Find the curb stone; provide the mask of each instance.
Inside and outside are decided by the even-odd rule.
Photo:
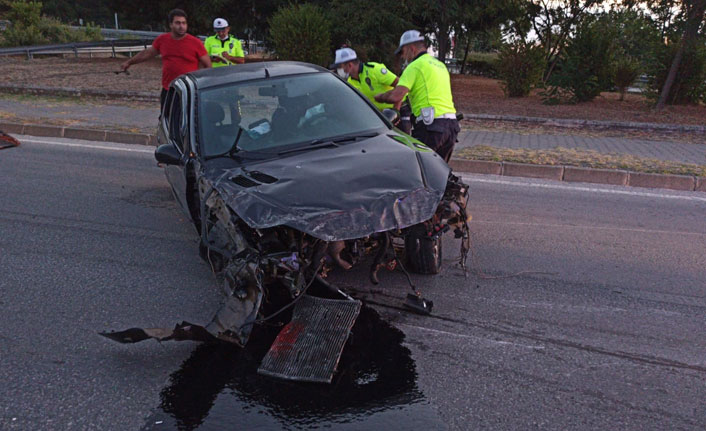
[[[62,127],[51,126],[35,125],[28,125],[30,124],[24,126],[23,133],[28,135],[44,137],[63,137],[64,128]]]
[[[5,133],[18,134],[22,135],[24,131],[24,124],[12,123],[0,123],[0,130],[4,131]]]
[[[569,182],[580,182],[650,188],[656,188],[689,191],[701,191],[706,192],[706,177],[699,177],[684,175],[655,174],[617,170],[582,168],[569,166],[536,165],[516,163],[502,162],[502,176],[514,176],[535,178]],[[452,159],[450,167],[458,166],[467,168],[462,172],[478,174],[484,174],[483,169],[473,170],[474,165],[458,163],[459,159]],[[562,172],[562,176],[558,177],[558,172]]]
[[[564,166],[546,165],[537,165],[518,163],[503,162],[502,176],[511,176],[537,178],[561,181],[564,173]]]
[[[98,141],[106,141],[106,131],[104,130],[80,129],[74,128],[64,128],[63,137],[67,138],[76,139]]]
[[[14,134],[47,137],[58,137],[93,141],[123,143],[128,144],[151,145],[156,146],[157,141],[154,135],[94,129],[84,129],[60,126],[42,125],[37,125],[0,122],[0,130]]]
[[[696,191],[706,192],[706,177],[698,177],[696,181],[695,190]]]
[[[620,170],[600,169],[565,166],[563,181],[570,182],[579,182],[603,184],[615,185],[619,185],[623,186],[628,184],[628,171]]]
[[[706,192],[706,177],[699,177],[684,175],[673,175],[645,173],[617,170],[583,168],[570,166],[542,165],[462,159],[454,158],[449,163],[452,169],[466,173],[526,177],[571,182],[580,182],[631,186],[640,187]],[[156,135],[89,129],[66,128],[62,126],[49,126],[0,122],[0,130],[10,133],[34,136],[71,138],[75,136],[82,135],[73,139],[97,140],[90,137],[99,137],[98,141],[157,146],[157,140]]]
[[[499,162],[475,160],[455,159],[451,159],[449,163],[450,167],[454,170],[464,172],[472,172],[480,174],[488,174],[501,175],[502,171],[502,163]]]
[[[637,172],[630,172],[629,175],[628,184],[631,186],[651,188],[663,188],[677,190],[694,191],[696,187],[695,176],[654,174]]]
[[[133,133],[123,132],[114,132],[108,131],[106,134],[105,141],[112,142],[116,142],[129,144],[150,145],[150,140],[152,135],[144,134]]]

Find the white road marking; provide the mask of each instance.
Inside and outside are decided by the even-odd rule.
[[[482,337],[434,329],[431,328],[401,323],[396,323],[396,325],[403,326],[410,328],[442,335],[464,338],[501,346],[511,346],[530,349],[544,349],[544,345],[529,345],[511,342],[509,341],[494,340]]]
[[[696,232],[657,230],[637,228],[628,228],[605,226],[576,225],[562,224],[540,223],[516,222],[488,221],[473,219],[470,225],[477,224],[502,225],[509,226],[539,227],[544,228],[558,228],[581,229],[603,230],[612,231],[619,231],[639,233],[662,234],[689,235],[702,236],[706,236],[706,233]]]
[[[32,143],[49,145],[95,149],[114,151],[145,153],[154,154],[154,149],[131,148],[119,146],[100,145],[76,143],[52,141],[29,139],[20,139],[21,144],[28,143]]]
[[[471,176],[461,173],[461,177],[470,184],[477,183],[483,183],[536,188],[584,192],[613,194],[656,198],[675,199],[702,202],[706,202],[706,195],[700,192],[684,192],[687,193],[694,193],[694,196],[688,195],[650,192],[634,190],[629,190],[614,188],[591,187],[574,185],[556,184],[542,183],[519,180],[513,181],[489,178],[482,178],[478,176]]]

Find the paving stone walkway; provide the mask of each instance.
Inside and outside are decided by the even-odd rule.
[[[640,157],[706,165],[706,144],[683,143],[667,141],[656,141],[643,139],[608,137],[591,137],[567,134],[524,134],[508,132],[484,131],[469,131],[463,130],[459,136],[459,142],[456,149],[481,145],[487,145],[492,147],[517,149],[522,148],[539,150],[560,147],[581,150],[593,150],[601,153],[628,154]]]

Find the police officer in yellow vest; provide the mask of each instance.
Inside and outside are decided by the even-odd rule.
[[[218,67],[235,64],[236,63],[240,64],[244,63],[244,55],[240,40],[229,34],[230,28],[228,22],[222,18],[215,18],[213,25],[216,34],[207,38],[204,42],[204,46],[212,61],[212,67]]]
[[[402,35],[396,54],[401,54],[402,59],[408,63],[394,89],[375,96],[375,100],[381,103],[399,103],[407,94],[414,118],[414,128],[412,135],[437,152],[444,160],[449,161],[455,145],[457,136],[460,131],[452,96],[449,72],[443,63],[427,53],[427,48],[424,37],[417,30],[409,30]]]
[[[388,69],[384,64],[371,62],[363,63],[358,59],[355,51],[350,48],[341,48],[336,51],[335,56],[335,62],[331,65],[331,69],[336,68],[338,75],[363,94],[380,110],[388,108],[395,108],[399,109],[401,103],[382,103],[375,100],[375,95],[393,89],[398,83],[398,77]],[[398,127],[407,133],[411,132],[411,124],[409,114],[405,119],[404,114],[400,119]]]

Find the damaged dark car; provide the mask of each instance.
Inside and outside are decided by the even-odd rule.
[[[326,279],[330,271],[346,271],[357,265],[369,265],[369,283],[378,284],[378,271],[385,268],[422,274],[437,274],[442,266],[442,234],[452,232],[461,249],[460,263],[464,269],[469,246],[467,202],[469,189],[434,151],[392,126],[399,114],[393,110],[378,111],[367,99],[329,71],[311,64],[288,62],[267,62],[205,70],[183,75],[171,84],[160,121],[159,142],[155,157],[163,167],[176,198],[200,235],[199,253],[223,283],[226,301],[209,324],[202,326],[185,322],[171,329],[133,329],[102,334],[119,342],[137,342],[145,339],[223,341],[245,346],[255,325],[267,321],[287,309],[292,319],[284,326],[259,370],[263,374],[295,380],[330,382],[343,347],[362,304]],[[413,311],[430,313],[432,302],[424,299],[411,283],[412,291],[404,304]],[[293,352],[303,364],[309,358],[321,358],[317,370],[287,364]],[[324,286],[330,295],[316,296],[312,285]],[[267,307],[278,298],[285,303]]]

